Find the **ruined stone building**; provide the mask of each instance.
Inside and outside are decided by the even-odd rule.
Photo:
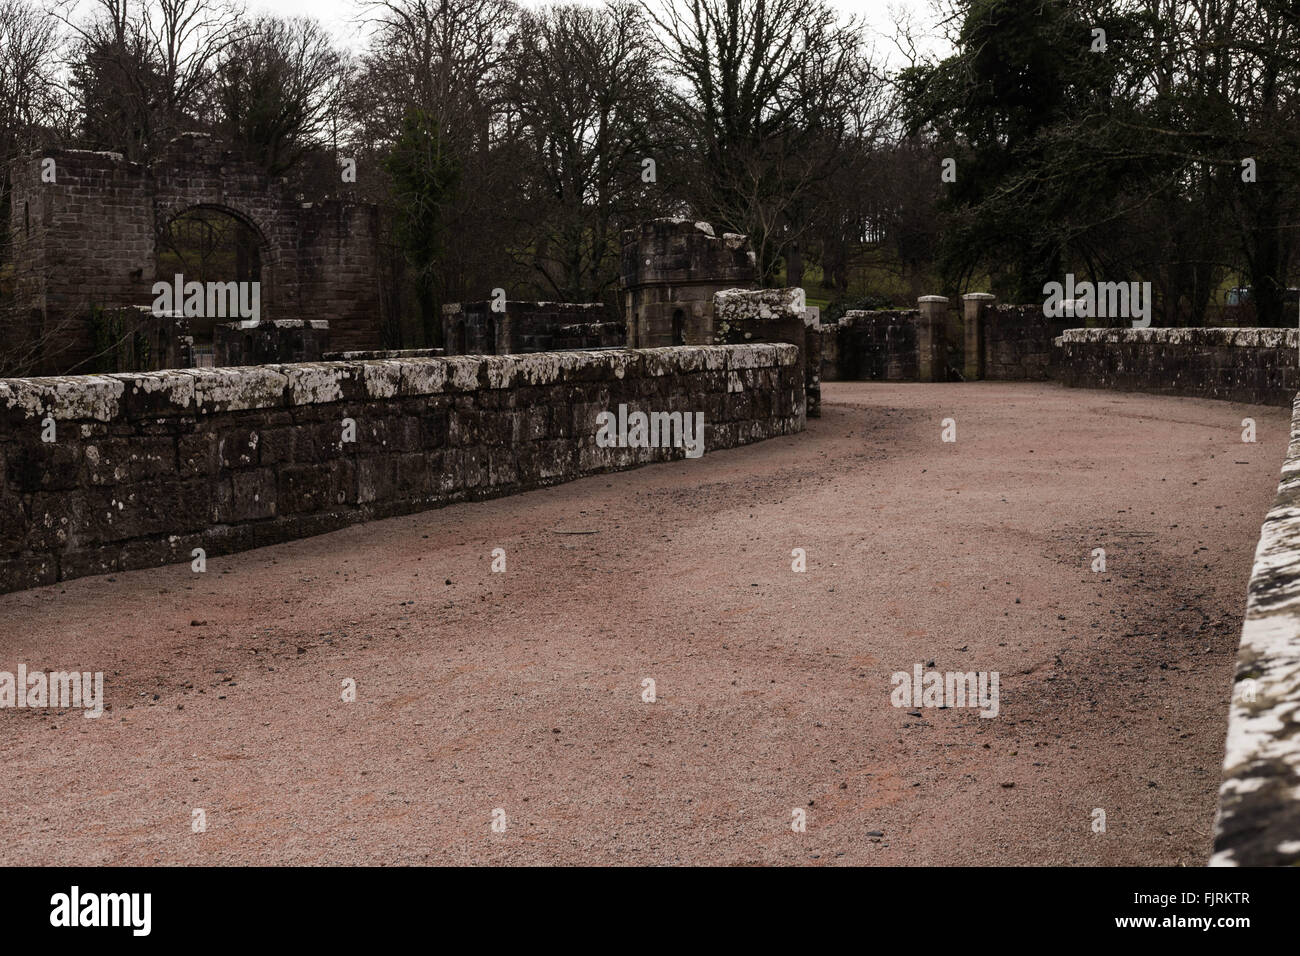
[[[652,220],[624,233],[620,281],[623,321],[608,322],[603,304],[506,301],[503,311],[494,311],[490,300],[452,304],[443,308],[443,340],[447,355],[482,354],[515,354],[558,350],[626,347],[630,348],[714,343],[713,299],[716,291],[756,288],[756,260],[744,236],[728,234],[718,237],[708,223],[667,218]]]
[[[172,141],[156,161],[147,165],[127,161],[118,153],[65,149],[42,150],[16,161],[11,168],[12,189],[9,228],[12,239],[13,297],[0,315],[0,341],[12,348],[39,340],[42,372],[85,371],[103,337],[97,324],[103,311],[152,305],[155,280],[171,281],[175,265],[163,255],[169,231],[176,221],[199,210],[234,219],[245,236],[238,269],[215,277],[222,281],[259,281],[262,320],[328,320],[332,346],[344,349],[379,348],[378,209],[372,204],[334,200],[315,204],[303,202],[284,178],[272,178],[206,134],[185,134]],[[198,344],[213,337],[212,322],[189,329]]]
[[[621,285],[627,329],[627,346],[635,348],[712,344],[715,340],[713,301],[716,292],[731,289],[752,289],[757,287],[756,259],[745,236],[734,234],[716,235],[709,223],[664,217],[643,223],[639,228],[624,231],[621,270]]]

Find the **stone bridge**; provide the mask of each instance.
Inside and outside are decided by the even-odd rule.
[[[120,777],[122,756],[220,739],[223,754],[245,752],[266,786],[251,794],[207,752],[208,785],[175,798],[226,808],[232,832],[209,856],[166,837],[120,839],[140,813],[161,819],[169,783],[153,763],[131,765],[132,787],[107,805],[108,827],[65,840],[88,796],[73,785],[36,821],[19,812],[0,825],[11,862],[308,862],[340,824],[327,807],[365,805],[350,834],[368,862],[406,861],[420,826],[456,860],[512,862],[619,860],[734,863],[803,861],[810,845],[789,838],[789,807],[814,807],[824,821],[815,855],[883,863],[1291,864],[1300,859],[1300,641],[1299,418],[1276,406],[1297,389],[1296,330],[1052,329],[1021,308],[980,316],[981,374],[1061,382],[942,382],[947,302],[928,296],[915,313],[854,315],[834,329],[830,356],[881,348],[858,368],[927,382],[826,382],[823,420],[807,420],[822,331],[785,292],[722,291],[708,317],[716,336],[796,338],[801,344],[736,344],[462,357],[352,353],[335,362],[0,381],[0,589],[31,589],[0,597],[3,646],[24,662],[111,661],[103,763],[87,762],[58,715],[0,713],[17,727],[7,805],[21,807],[26,774],[60,774],[98,792]],[[614,409],[701,412],[710,453],[697,463],[671,447],[601,447],[595,422]],[[896,705],[890,690],[913,669],[1003,676],[997,721],[954,706]],[[480,801],[509,804],[535,839],[484,851],[475,827]],[[412,766],[427,726],[476,730]],[[336,681],[355,674],[370,688],[364,707],[337,711]],[[306,840],[266,855],[265,830],[300,827],[309,815]],[[308,808],[281,796],[305,765],[318,775]],[[434,823],[410,817],[417,793],[450,809]],[[365,749],[375,776],[358,789],[353,759]],[[340,732],[315,738],[300,728],[328,721]],[[405,674],[427,675],[440,691],[406,685]],[[648,678],[663,705],[642,711]],[[298,694],[293,705],[271,714],[263,703]]]
[[[107,710],[97,722],[59,709],[0,709],[9,770],[0,781],[2,863],[549,863],[1202,865],[1210,858],[1246,577],[1289,438],[1290,413],[1275,407],[1030,383],[826,382],[822,415],[801,432],[627,471],[606,471],[525,493],[391,517],[246,552],[210,555],[203,574],[181,563],[81,578],[0,596],[0,643],[9,667],[102,669]],[[286,482],[275,504],[333,514],[333,500],[307,501],[306,469],[326,466],[334,490],[375,489],[390,454],[403,483],[416,456],[438,454],[391,419],[336,473],[326,413],[335,387],[363,423],[382,405],[464,407],[441,448],[467,475],[474,441],[495,449],[501,414],[524,413],[520,427],[566,427],[544,395],[613,388],[619,379],[576,367],[514,409],[484,407],[475,383],[502,384],[540,356],[422,361],[451,375],[453,392],[417,385],[420,363],[353,363],[358,379],[337,382],[315,366],[264,372],[263,408],[232,412],[225,404],[246,393],[216,369],[193,382],[213,402],[213,444],[186,438],[184,461],[236,482],[220,508],[255,509],[268,472]],[[894,706],[893,674],[931,671],[1001,673],[999,717],[989,720],[970,707]],[[105,506],[152,481],[153,458],[132,458],[121,436],[81,436],[102,451],[82,498]],[[166,513],[145,500],[83,513],[92,531],[125,532],[124,515],[165,527]],[[129,418],[177,395],[128,389],[117,398]],[[1258,707],[1279,692],[1271,668],[1258,674]],[[1271,731],[1262,709],[1242,739],[1247,749]],[[275,516],[232,512],[247,527],[277,528]],[[489,458],[471,467],[487,476],[517,460]],[[206,809],[207,833],[189,832],[192,807]],[[1256,419],[1258,442],[1241,442],[1242,418]],[[806,811],[807,832],[791,832],[791,807]],[[1280,787],[1281,753],[1261,765]],[[488,831],[495,808],[510,822],[503,835]],[[943,442],[944,419],[955,421],[955,442]],[[724,390],[739,414],[748,396]]]

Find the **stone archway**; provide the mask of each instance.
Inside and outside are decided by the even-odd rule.
[[[244,213],[227,205],[200,203],[161,215],[154,249],[157,262],[156,276],[160,279],[169,278],[172,268],[190,269],[197,281],[257,281],[268,282],[274,269],[272,250],[263,227]]]
[[[266,319],[275,318],[261,307],[273,298],[275,265],[271,247],[262,228],[245,214],[227,205],[204,203],[160,216],[155,249],[156,262],[155,281],[161,283],[196,282],[203,286],[234,283],[243,302],[251,299],[256,308],[256,316],[222,307],[214,314],[204,314],[187,318],[187,329],[193,340],[193,351],[196,365],[207,365],[215,343],[214,327],[220,323],[253,318]]]

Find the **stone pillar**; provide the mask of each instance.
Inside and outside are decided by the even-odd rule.
[[[963,295],[964,344],[964,376],[967,381],[983,380],[985,376],[985,322],[987,313],[997,299],[990,293],[971,293]]]
[[[715,324],[712,344],[788,343],[799,347],[804,381],[806,417],[820,417],[820,378],[821,346],[818,322],[819,309],[806,307],[804,290],[796,286],[779,289],[733,289],[717,291],[714,295],[711,309]]]
[[[940,382],[946,380],[946,320],[948,299],[942,296],[928,295],[918,298],[919,317],[917,327],[918,365],[918,380],[925,382]]]
[[[805,369],[806,417],[819,418],[821,397],[821,367],[823,359],[823,344],[822,331],[819,320],[820,309],[816,307],[806,307],[803,311],[804,317],[803,340],[804,345],[803,354]]]

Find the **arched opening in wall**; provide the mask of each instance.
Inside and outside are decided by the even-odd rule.
[[[171,218],[159,232],[156,250],[156,281],[172,284],[171,309],[186,316],[194,344],[194,365],[213,365],[214,328],[219,324],[266,317],[269,269],[266,239],[254,225],[226,208],[196,205]],[[185,288],[192,281],[202,284],[201,302],[195,299],[193,287]],[[180,301],[176,301],[175,281],[181,275]]]
[[[684,335],[685,321],[684,311],[681,309],[676,309],[673,314],[672,321],[672,344],[675,346],[685,345],[685,339]]]
[[[457,324],[455,332],[455,354],[459,355],[463,355],[467,354],[467,333],[465,320],[461,319]]]

